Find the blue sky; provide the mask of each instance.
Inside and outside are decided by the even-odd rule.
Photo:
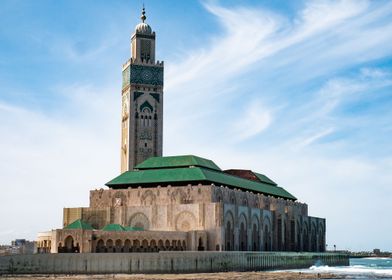
[[[148,22],[157,33],[157,59],[165,61],[164,155],[195,154],[212,159],[223,168],[242,168],[256,170],[269,176],[304,202],[308,203],[310,215],[327,218],[327,243],[341,249],[362,250],[379,249],[392,251],[392,225],[390,221],[392,192],[392,3],[387,1],[158,1],[145,1]],[[54,1],[1,0],[0,11],[0,176],[2,180],[0,202],[0,243],[7,243],[16,238],[34,239],[37,232],[61,227],[63,207],[88,206],[89,189],[99,188],[119,173],[121,65],[130,57],[130,36],[139,20],[142,1]]]

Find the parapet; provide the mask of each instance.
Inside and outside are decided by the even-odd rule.
[[[164,61],[161,61],[157,60],[156,62],[148,60],[149,61],[143,61],[139,59],[134,58],[130,58],[129,60],[122,65],[122,70],[125,70],[128,66],[132,64],[136,64],[144,66],[151,66],[164,67]]]

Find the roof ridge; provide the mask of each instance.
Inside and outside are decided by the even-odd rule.
[[[198,166],[216,170],[221,170],[212,160],[201,157],[194,155],[178,155],[174,156],[151,157],[142,162],[135,166],[135,170],[156,169],[174,168],[185,167]]]

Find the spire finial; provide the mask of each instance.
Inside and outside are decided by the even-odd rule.
[[[144,2],[143,5],[141,19],[144,24],[145,19],[146,21],[145,11]]]

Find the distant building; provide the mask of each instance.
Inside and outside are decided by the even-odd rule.
[[[163,62],[155,62],[155,33],[146,22],[145,12],[143,8],[142,22],[137,25],[131,41],[132,51],[132,58],[123,65],[122,109],[121,130],[121,174],[106,184],[109,188],[90,191],[90,207],[65,208],[63,215],[63,228],[39,234],[37,241],[37,253],[96,252],[152,252],[168,250],[249,251],[325,251],[325,219],[308,216],[308,205],[297,202],[297,198],[263,174],[247,170],[230,169],[222,170],[211,160],[191,155],[182,156],[162,157],[163,83]]]
[[[11,245],[4,245],[0,246],[0,256],[10,255],[25,254],[33,254],[34,252],[35,247],[35,243],[34,241],[30,241],[23,239],[17,239],[13,241],[12,240]]]

